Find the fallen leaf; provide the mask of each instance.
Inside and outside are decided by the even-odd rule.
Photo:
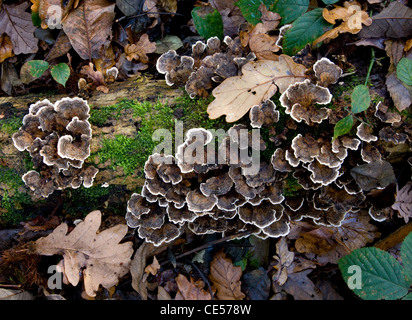
[[[126,225],[120,224],[98,233],[101,222],[101,212],[97,210],[90,213],[68,234],[68,225],[65,223],[60,224],[51,234],[36,241],[34,250],[37,254],[44,255],[48,255],[63,254],[63,266],[62,270],[70,283],[75,286],[80,282],[80,274],[83,274],[85,291],[87,295],[93,297],[95,296],[100,284],[105,288],[109,289],[118,283],[119,278],[129,272],[130,259],[133,252],[133,242],[118,243],[124,238],[129,228]]]
[[[67,54],[72,47],[72,46],[69,39],[62,29],[61,30],[54,44],[50,50],[45,60],[50,61],[57,58]]]
[[[149,274],[156,275],[159,269],[160,269],[160,265],[158,261],[154,255],[152,264],[151,264],[147,266],[146,267],[144,271],[145,271],[145,273],[149,275]]]
[[[63,24],[63,29],[70,41],[74,49],[82,59],[87,60],[97,59],[100,58],[101,52],[101,47],[107,48],[112,36],[112,25],[115,14],[115,4],[105,0],[88,0],[81,2],[77,8],[69,13]]]
[[[210,0],[209,2],[213,8],[217,9],[222,17],[223,25],[223,32],[224,36],[228,36],[232,37],[237,35],[240,25],[245,22],[245,20],[241,12],[239,7],[235,5],[236,0]]]
[[[392,2],[378,14],[372,17],[372,25],[363,28],[359,35],[362,38],[406,38],[412,35],[412,10],[398,1]]]
[[[288,269],[292,264],[294,260],[295,255],[293,252],[289,251],[287,243],[286,238],[282,237],[276,244],[276,253],[278,254],[273,257],[278,263],[273,267],[278,270],[273,277],[274,281],[278,284],[282,286],[287,280],[288,273]]]
[[[175,300],[211,300],[211,296],[210,293],[203,289],[204,285],[203,281],[200,280],[195,282],[193,278],[190,278],[190,282],[186,277],[180,274],[175,278],[178,288],[175,298]]]
[[[147,34],[143,34],[140,38],[138,42],[134,44],[129,44],[125,46],[124,51],[126,53],[126,57],[128,61],[136,60],[146,64],[150,61],[147,55],[148,53],[152,53],[156,51],[156,45],[154,42],[150,42],[149,38]]]
[[[398,191],[396,197],[395,202],[392,206],[392,209],[397,210],[401,217],[403,217],[405,221],[405,223],[408,223],[410,217],[411,219],[412,217],[412,183],[410,180],[405,186]]]
[[[0,36],[0,63],[1,63],[6,59],[10,57],[14,56],[13,50],[13,46],[11,41],[7,34],[2,34],[4,35]]]
[[[225,79],[221,84],[212,91],[215,100],[208,106],[207,110],[210,119],[215,119],[226,114],[226,122],[232,122],[237,121],[245,115],[254,105],[258,105],[263,101],[270,99],[278,89],[282,93],[292,84],[298,81],[303,81],[305,78],[305,74],[306,69],[303,65],[295,63],[291,57],[281,54],[278,61],[266,60],[250,61],[242,67],[242,76],[236,76]]]
[[[34,37],[35,26],[33,25],[31,15],[25,11],[28,7],[30,3],[24,2],[18,5],[10,5],[2,4],[0,14],[0,35],[5,33],[9,36],[13,46],[14,55],[34,53],[38,51],[38,39]]]
[[[219,252],[215,254],[213,259],[210,265],[210,273],[209,278],[212,282],[217,291],[216,295],[219,300],[242,300],[245,298],[245,294],[241,290],[241,283],[240,279],[242,275],[242,270],[240,266],[234,266],[231,260],[227,257],[223,251],[219,251]]]
[[[157,300],[172,300],[171,296],[170,295],[166,290],[166,289],[161,286],[159,286],[158,289]]]
[[[396,108],[400,111],[407,109],[411,105],[412,101],[412,96],[409,91],[396,76],[395,72],[391,72],[393,73],[388,74],[386,78],[386,85],[392,99]]]
[[[269,297],[271,282],[269,277],[267,273],[263,268],[259,268],[251,271],[243,275],[242,279],[243,279],[242,287],[247,296],[250,300],[267,300]]]
[[[142,300],[147,300],[148,296],[147,291],[147,276],[144,270],[147,264],[147,259],[160,253],[167,249],[170,243],[164,243],[157,247],[150,243],[144,241],[136,251],[132,261],[130,265],[130,271],[132,279],[132,286],[135,291],[140,294]]]
[[[372,24],[372,20],[369,16],[367,12],[361,10],[361,6],[358,2],[354,1],[349,2],[345,0],[344,7],[335,6],[335,8],[331,10],[324,8],[322,14],[324,19],[328,22],[332,24],[336,24],[338,20],[342,20],[342,23],[330,30],[325,33],[314,41],[313,44],[314,46],[323,41],[328,40],[334,39],[342,33],[350,33],[355,34],[359,33],[362,29],[362,25],[368,26]]]
[[[351,175],[362,190],[367,191],[377,188],[381,189],[396,181],[396,178],[392,166],[389,162],[378,160],[380,161],[375,161],[362,165],[357,166],[351,169],[350,172]]]
[[[92,87],[96,89],[105,93],[108,93],[109,89],[106,84],[103,74],[99,71],[94,71],[94,66],[92,62],[90,62],[89,65],[83,66],[80,72],[81,73],[88,76],[88,77],[93,80],[90,87]]]

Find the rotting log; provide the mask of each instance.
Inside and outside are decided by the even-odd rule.
[[[153,80],[145,78],[139,79],[131,79],[127,81],[114,83],[109,86],[109,92],[105,93],[97,91],[93,92],[92,97],[86,98],[92,110],[98,110],[103,107],[113,105],[124,99],[135,100],[140,102],[147,101],[154,102],[159,101],[163,103],[171,102],[178,97],[183,96],[184,92],[178,88],[173,88],[167,85],[164,80]],[[136,136],[138,128],[136,127],[131,110],[123,110],[117,119],[110,119],[101,127],[92,124],[93,136],[91,150],[92,154],[96,154],[102,147],[102,138],[108,139],[113,138],[117,135],[123,135],[128,137],[132,137]],[[106,183],[110,185],[119,185],[124,186],[127,190],[131,190],[143,184],[144,180],[138,172],[132,174],[126,175],[120,166],[113,170],[113,164],[108,161],[104,163],[100,163],[98,159],[86,159],[86,164],[95,165],[100,170],[94,181],[94,186]],[[27,95],[15,97],[0,97],[0,122],[5,123],[12,118],[16,121],[21,120],[28,111],[28,108],[31,104],[44,99],[49,99],[52,103],[66,96],[59,94],[51,96],[35,94],[27,94]],[[11,137],[12,133],[5,130],[0,130],[0,167],[5,168],[14,169],[20,177],[27,171],[25,164],[30,157],[27,152],[20,152],[14,146]],[[0,196],[2,196],[7,188],[6,184],[0,182]],[[20,190],[20,192],[28,192],[29,188],[24,188],[27,190]]]

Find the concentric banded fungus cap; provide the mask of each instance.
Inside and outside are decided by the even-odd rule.
[[[233,185],[233,181],[226,172],[217,176],[212,177],[208,179],[203,183],[200,184],[200,190],[205,196],[209,196],[213,194],[216,195],[223,195],[229,192]]]
[[[49,196],[50,194],[54,192],[55,188],[53,181],[50,179],[42,178],[39,173],[33,170],[29,171],[22,176],[22,179],[29,188],[33,191],[34,191],[34,195],[36,198],[45,197],[45,198]]]
[[[272,100],[267,100],[258,105],[256,105],[251,108],[249,112],[249,116],[251,123],[252,128],[261,128],[262,126],[266,127],[270,126],[279,121],[279,111],[275,109],[277,108]]]
[[[206,234],[210,234],[219,232],[223,232],[227,229],[228,221],[228,220],[223,218],[221,219],[214,219],[211,217],[207,215],[199,217],[197,217],[193,222],[189,222],[188,225],[189,230],[198,235]]]
[[[363,123],[361,123],[357,128],[357,135],[362,141],[369,142],[377,141],[378,139],[378,137],[373,135],[372,132],[372,128],[367,125]]]
[[[311,83],[307,78],[307,80],[290,85],[286,91],[281,95],[280,100],[282,106],[286,108],[285,112],[290,115],[295,121],[300,122],[303,120],[309,125],[313,125],[315,123],[320,123],[328,117],[328,108],[319,108],[315,107],[315,104],[326,104],[330,103],[332,96],[327,88],[321,87]]]
[[[338,178],[339,174],[339,168],[341,167],[331,168],[328,166],[320,164],[317,160],[316,160],[309,164],[307,169],[312,173],[310,177],[313,182],[315,183],[319,183],[324,186],[329,184],[333,182]]]
[[[259,167],[259,171],[255,174],[251,175],[245,174],[246,182],[250,187],[256,188],[261,186],[265,184],[268,184],[274,182],[276,178],[275,173],[275,171],[272,165],[267,163],[263,161],[261,161]]]
[[[169,86],[176,85],[184,85],[191,74],[193,72],[194,60],[192,57],[186,56],[179,56],[174,50],[170,50],[162,55],[157,59],[156,68],[159,73],[165,74],[165,78],[166,82]]]
[[[181,170],[182,173],[186,173],[194,171],[194,167],[198,165],[202,166],[207,164],[207,151],[205,147],[213,138],[213,134],[209,131],[202,128],[194,128],[189,130],[186,134],[186,140],[182,144],[177,147],[177,151],[175,157],[177,160],[177,164]]]
[[[361,154],[362,160],[368,163],[375,161],[382,160],[382,156],[378,149],[370,144],[366,144],[362,147],[361,152]]]
[[[144,169],[145,175],[147,179],[155,179],[157,174],[165,183],[171,183],[174,185],[179,183],[182,179],[182,175],[180,169],[175,162],[175,158],[171,155],[167,155],[155,153],[149,156],[148,160],[146,161]]]
[[[374,114],[375,116],[383,122],[393,124],[401,121],[401,116],[399,113],[393,112],[389,112],[388,110],[388,106],[384,105],[383,103],[379,102],[376,106],[376,110]]]
[[[83,182],[83,186],[86,188],[90,188],[93,184],[94,179],[99,171],[98,169],[93,166],[88,166],[88,167],[81,169],[81,173],[80,177]]]
[[[170,203],[167,208],[166,210],[168,215],[169,221],[173,222],[174,223],[179,223],[190,222],[197,218],[198,216],[197,214],[192,211],[189,210],[186,204],[181,208],[177,208],[172,204]]]
[[[282,172],[288,172],[292,171],[292,167],[286,159],[285,156],[285,150],[281,149],[282,148],[277,148],[271,158],[271,163],[275,170]]]
[[[308,135],[303,136],[299,133],[292,141],[291,146],[294,151],[295,157],[300,161],[304,163],[313,162],[314,158],[319,156],[321,151],[318,142],[312,137]]]
[[[262,228],[263,233],[269,236],[270,237],[274,238],[288,235],[290,231],[290,227],[289,222],[287,219],[286,215],[283,215],[280,220],[274,222],[264,228]]]
[[[283,206],[279,205],[274,205],[269,201],[262,201],[260,204],[255,206],[249,203],[248,203],[238,208],[238,216],[243,222],[252,224],[260,228],[263,228],[280,219],[282,215],[283,211]]]
[[[188,209],[192,211],[201,213],[204,212],[211,211],[216,204],[218,200],[218,198],[213,194],[209,196],[206,196],[199,191],[201,190],[193,190],[188,193],[186,197],[186,201],[188,206]]]
[[[74,97],[76,98],[64,98],[60,100],[55,103],[55,110],[61,117],[70,121],[75,117],[79,117],[77,118],[84,121],[89,119],[90,115],[90,108],[86,100],[80,98]]]
[[[336,65],[328,59],[324,57],[319,60],[313,65],[313,69],[315,73],[315,75],[319,81],[319,85],[326,87],[327,87],[331,84],[335,84],[341,76],[343,72],[341,68]]]
[[[138,231],[139,237],[146,239],[147,242],[155,244],[153,246],[159,246],[163,243],[168,243],[179,237],[181,233],[180,227],[172,223],[166,223],[158,229],[153,229],[149,228],[139,227]]]
[[[235,190],[245,198],[248,199],[252,199],[256,197],[264,188],[264,186],[260,186],[256,188],[251,187],[246,183],[246,179],[241,173],[242,169],[239,167],[235,167],[231,166],[229,169],[229,175],[230,177],[233,181],[235,185]]]
[[[128,211],[133,214],[136,218],[140,218],[140,216],[144,214],[148,214],[150,211],[152,206],[151,205],[146,199],[146,198],[141,195],[134,193],[133,193],[127,204],[127,211]]]
[[[223,195],[218,197],[218,201],[216,205],[218,209],[222,210],[223,211],[229,211],[236,210],[237,207],[243,205],[246,201],[241,195],[234,190],[232,189],[227,193]]]
[[[408,135],[406,133],[402,132],[397,132],[393,127],[387,126],[386,126],[379,131],[379,138],[387,142],[391,142],[395,144],[399,144],[406,143],[408,139]]]

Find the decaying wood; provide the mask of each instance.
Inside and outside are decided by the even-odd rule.
[[[91,108],[98,110],[104,106],[113,105],[122,100],[127,99],[141,101],[159,101],[163,103],[173,101],[175,98],[183,95],[183,91],[179,89],[169,87],[164,80],[153,80],[141,78],[137,80],[133,79],[123,82],[119,82],[109,85],[109,91],[107,94],[98,91],[94,91],[92,96],[87,99]],[[136,128],[132,116],[132,112],[123,111],[118,120],[111,120],[102,127],[92,125],[93,135],[91,150],[92,154],[97,152],[103,147],[101,142],[103,137],[110,139],[116,135],[124,135],[130,137],[136,136],[138,128]],[[53,103],[66,95],[58,95],[48,96],[36,94],[27,94],[29,95],[14,97],[0,97],[0,111],[1,121],[11,117],[18,117],[22,119],[25,114],[27,114],[29,105],[43,99],[48,99]],[[94,185],[100,185],[106,183],[110,185],[123,185],[130,190],[142,185],[144,181],[142,178],[138,178],[138,173],[126,176],[121,168],[118,170],[109,169],[110,162],[100,164],[96,158],[93,162],[87,158],[87,162],[99,167],[99,172],[95,179]],[[0,130],[0,165],[14,169],[21,177],[26,171],[24,164],[24,160],[28,153],[26,152],[19,152],[14,146],[10,135],[6,132]],[[2,189],[8,187],[0,185],[0,194],[2,193]]]

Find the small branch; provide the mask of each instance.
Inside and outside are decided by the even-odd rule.
[[[183,15],[178,13],[164,12],[145,12],[136,15],[130,16],[124,16],[118,19],[116,19],[116,22],[118,22],[125,19],[131,19],[135,18],[149,14],[169,15],[174,15],[183,16]]]

